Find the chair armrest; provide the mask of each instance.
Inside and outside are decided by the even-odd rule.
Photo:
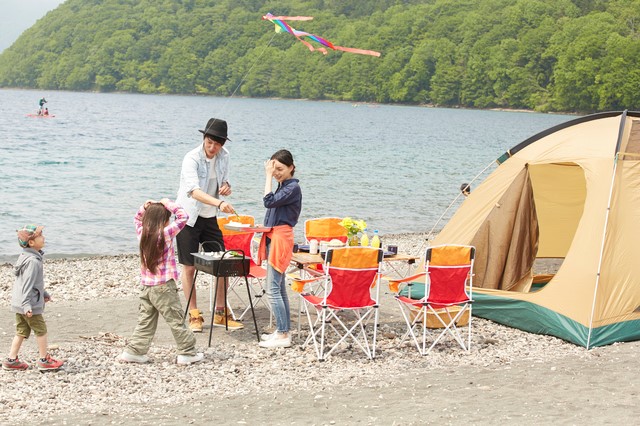
[[[292,280],[291,286],[292,290],[298,293],[302,293],[305,285],[311,282],[318,281],[324,279],[324,275],[319,276],[306,279],[302,278],[299,274],[295,273],[287,274],[287,278]]]
[[[421,272],[407,277],[401,278],[385,277],[388,281],[389,288],[392,292],[397,294],[400,290],[400,285],[404,283],[411,282],[426,275],[426,272]]]

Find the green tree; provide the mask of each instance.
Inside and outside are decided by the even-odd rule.
[[[16,87],[156,93],[193,93],[226,96],[233,95],[429,104],[481,108],[497,107],[586,112],[636,107],[638,95],[640,0],[368,0],[281,0],[277,2],[258,0],[67,0],[26,32],[0,55],[0,87]],[[327,54],[311,51],[290,34],[273,32],[273,25],[259,18],[269,10],[275,14],[313,16],[314,20],[290,22],[297,29],[322,36],[339,46],[382,51],[380,58],[327,50]],[[309,40],[316,49],[321,45]]]

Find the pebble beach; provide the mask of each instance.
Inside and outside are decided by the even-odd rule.
[[[45,260],[45,286],[53,298],[46,311],[51,355],[67,362],[61,371],[41,373],[33,367],[26,371],[0,371],[0,424],[127,424],[181,425],[186,424],[459,424],[463,422],[473,424],[588,424],[635,423],[638,417],[638,342],[620,343],[588,350],[553,337],[531,334],[474,317],[471,350],[465,353],[450,337],[424,357],[408,342],[400,343],[405,325],[385,283],[381,289],[381,311],[376,358],[370,361],[356,348],[345,347],[319,363],[311,347],[302,348],[305,330],[298,336],[297,295],[291,292],[293,347],[286,349],[260,349],[250,316],[244,319],[245,329],[230,332],[216,327],[209,347],[209,327],[197,335],[198,351],[205,353],[205,361],[186,367],[176,365],[174,342],[167,326],[161,319],[149,356],[153,362],[144,365],[119,363],[116,359],[136,325],[139,270],[137,254]],[[0,265],[0,294],[4,307],[0,313],[0,349],[5,357],[15,330],[13,316],[9,309],[14,267],[8,263]],[[385,235],[384,244],[398,244],[400,252],[416,254],[424,250],[426,235],[420,234]],[[197,283],[199,305],[205,313],[205,325],[210,320],[208,287],[211,278],[200,274]],[[33,366],[38,353],[33,337],[23,344],[19,357]],[[268,309],[258,305],[256,312],[260,332],[270,332]]]

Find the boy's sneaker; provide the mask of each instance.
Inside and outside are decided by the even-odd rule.
[[[200,310],[198,309],[191,309],[189,312],[189,327],[191,331],[195,333],[203,331],[203,327],[204,319]]]
[[[2,367],[5,370],[25,370],[29,368],[29,366],[27,363],[20,361],[17,357],[13,360],[7,358],[3,360]]]
[[[194,355],[178,355],[177,360],[177,364],[180,365],[188,365],[196,363],[201,361],[205,358],[203,353],[198,353]]]
[[[243,324],[233,319],[233,316],[228,313],[226,317],[227,323],[225,323],[225,316],[222,314],[214,314],[214,318],[213,325],[219,327],[223,327],[228,326],[228,330],[233,330],[245,328]]]
[[[49,370],[56,370],[62,367],[64,363],[63,361],[59,361],[54,359],[48,354],[44,360],[40,359],[38,360],[37,365],[38,370],[42,371]]]
[[[123,351],[117,358],[118,361],[130,363],[147,363],[150,361],[147,355],[138,355],[132,354],[126,351]]]

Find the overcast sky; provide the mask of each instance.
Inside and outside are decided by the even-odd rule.
[[[0,0],[0,52],[11,45],[20,36],[22,32],[30,27],[50,10],[54,9],[66,0]]]

